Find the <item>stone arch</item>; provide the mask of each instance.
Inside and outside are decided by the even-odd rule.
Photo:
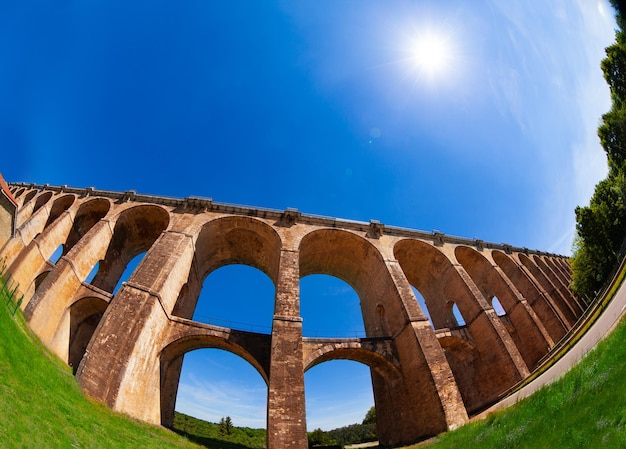
[[[366,239],[347,231],[332,229],[322,229],[311,232],[302,238],[299,249],[300,255],[300,278],[313,274],[324,274],[337,277],[351,286],[356,292],[360,299],[365,331],[368,336],[376,336],[381,334],[380,322],[377,318],[376,310],[379,305],[384,306],[386,316],[392,332],[396,331],[399,324],[404,321],[394,284],[380,252]]]
[[[559,310],[566,323],[568,330],[576,322],[576,315],[559,290],[554,285],[551,281],[535,263],[529,257],[524,254],[517,254],[521,263],[528,271],[533,278],[549,298],[555,308]]]
[[[33,281],[33,291],[36,291],[38,287],[42,284],[45,279],[49,274],[52,270],[46,270],[37,275]]]
[[[98,221],[106,216],[110,209],[111,205],[109,200],[102,198],[95,198],[84,202],[79,206],[70,231],[65,242],[63,255],[66,255],[74,246]]]
[[[456,323],[451,312],[452,305],[450,301],[456,303],[469,326],[473,318],[482,312],[480,306],[469,293],[467,287],[453,266],[452,262],[440,250],[429,244],[418,240],[400,240],[394,247],[394,254],[411,285],[421,292],[428,309],[435,329],[456,327]]]
[[[361,363],[370,367],[388,380],[401,376],[401,373],[397,365],[382,354],[375,350],[362,347],[361,343],[352,345],[350,341],[339,343],[330,343],[323,345],[313,352],[305,361],[304,367],[305,371],[321,363],[333,360],[349,360]]]
[[[402,382],[391,381],[370,368],[376,407],[383,421],[378,423],[379,435],[383,444],[393,444],[403,439],[415,438],[432,434],[447,426],[446,415],[436,388],[446,388],[434,381],[429,363],[436,360],[442,370],[448,369],[441,349],[431,348],[430,343],[434,341],[432,331],[417,306],[417,301],[407,301],[407,295],[411,295],[410,289],[394,261],[389,266],[376,246],[367,239],[355,233],[341,229],[325,228],[315,230],[307,234],[301,239],[299,247],[299,266],[300,278],[312,274],[324,274],[334,276],[344,281],[352,287],[360,298],[364,326],[367,336],[375,336],[381,333],[379,314],[380,306],[384,307],[384,313],[389,333],[394,336],[394,344],[400,360],[404,359]],[[404,410],[402,414],[398,413],[401,403]],[[426,354],[424,346],[428,346]]]
[[[191,351],[199,349],[220,349],[236,355],[240,357],[254,367],[267,385],[269,381],[269,373],[262,360],[260,360],[245,347],[229,338],[228,333],[221,335],[219,331],[213,333],[209,332],[202,334],[191,333],[177,337],[163,347],[159,354],[160,378],[160,395],[161,425],[169,427],[173,424],[174,411],[179,381],[184,355]]]
[[[82,359],[88,344],[109,303],[101,298],[87,296],[77,300],[69,306],[70,322],[69,335],[68,362],[75,374]]]
[[[22,206],[26,205],[37,195],[38,191],[36,190],[31,190],[24,198],[24,200]],[[52,192],[47,192],[50,194],[46,196],[46,198],[44,202],[48,200],[52,195]],[[42,203],[41,205],[36,206],[37,208],[41,207]]]
[[[543,274],[564,300],[568,307],[576,317],[581,316],[583,309],[578,303],[576,299],[569,290],[567,286],[548,265],[545,260],[534,254],[532,260],[539,268]]]
[[[538,259],[542,261],[545,265],[549,267],[563,285],[567,286],[569,283],[565,275],[562,270],[562,268],[557,265],[552,257],[535,255],[533,256],[536,260]]]
[[[49,191],[41,193],[36,190],[34,190],[25,195],[23,204],[18,209],[16,220],[16,227],[19,231],[36,212],[49,202],[53,195],[53,193]]]
[[[498,297],[498,301],[506,313],[506,317],[499,317],[503,323],[528,366],[533,368],[549,349],[549,345],[540,328],[518,296],[518,292],[513,291],[497,270],[484,256],[474,249],[466,246],[458,246],[455,250],[455,256],[470,276],[485,298],[488,298],[491,306],[494,297]]]
[[[44,226],[44,230],[53,223],[60,217],[62,213],[69,209],[74,202],[76,198],[74,195],[64,195],[54,200],[47,220]]]
[[[113,234],[104,257],[100,262],[98,271],[91,284],[96,287],[107,292],[112,293],[127,265],[135,256],[150,249],[161,233],[167,229],[170,220],[169,213],[161,207],[153,205],[137,205],[124,210],[119,215],[115,221]]]
[[[514,261],[511,257],[500,251],[492,251],[492,258],[506,276],[520,293],[536,315],[554,342],[556,342],[565,335],[567,328],[564,319],[538,287]]]
[[[335,360],[347,360],[363,364],[370,369],[374,391],[376,407],[380,407],[380,401],[384,404],[391,402],[393,406],[401,407],[395,400],[393,392],[397,390],[403,391],[403,381],[401,371],[392,360],[375,350],[361,347],[358,343],[353,342],[329,343],[321,346],[310,354],[305,361],[305,372],[318,365]],[[391,418],[384,413],[384,408],[377,408],[377,432],[380,441],[393,441],[394,437],[392,427],[385,421]]]
[[[453,262],[441,251],[431,244],[418,240],[403,239],[397,242],[394,247],[394,254],[410,283],[421,292],[427,305],[434,326],[438,335],[448,330],[471,343],[467,345],[456,344],[444,347],[445,353],[468,411],[474,411],[493,400],[502,392],[521,379],[520,368],[503,337],[496,327],[495,318],[488,314],[488,304],[484,298],[473,291]],[[457,305],[466,323],[465,329],[457,330],[456,321],[452,313],[453,302]],[[473,345],[474,351],[468,350]]]
[[[277,232],[269,225],[262,221],[249,217],[229,216],[212,220],[204,224],[200,230],[196,239],[194,257],[187,282],[180,290],[173,312],[178,316],[188,319],[192,317],[201,291],[203,281],[211,272],[225,265],[236,264],[247,265],[258,269],[267,275],[276,287],[282,242]]]
[[[16,199],[20,198],[23,193],[25,192],[25,188],[16,188],[13,194],[15,199]]]
[[[55,199],[43,229],[33,223],[31,227],[33,231],[37,229],[42,229],[14,259],[9,269],[21,285],[30,285],[33,277],[45,267],[51,264],[55,265],[62,256],[66,255],[75,243],[76,239],[68,243],[68,236],[74,232],[74,236],[79,238],[91,228],[99,218],[106,214],[106,210],[101,213],[86,226],[84,222],[85,212],[96,199],[77,206],[78,210],[77,215],[73,206],[75,198],[72,194]],[[36,291],[30,289],[24,292],[26,301],[24,307]],[[83,228],[80,235],[77,231],[77,225]],[[41,224],[44,220],[38,220]],[[52,260],[53,255],[56,259]],[[106,200],[102,201],[108,204]]]
[[[467,322],[465,318],[455,302],[451,300],[446,303],[445,308],[448,317],[447,320],[455,325],[451,327],[467,327]]]

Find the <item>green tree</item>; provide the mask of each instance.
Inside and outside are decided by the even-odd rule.
[[[374,406],[372,406],[368,411],[362,423],[363,425],[370,424],[376,424],[376,410]]]
[[[626,234],[626,177],[623,171],[618,171],[596,185],[595,191],[588,207],[576,207],[576,224],[577,237],[574,243],[572,264],[572,290],[580,296],[592,297],[602,285],[618,260],[619,251]]]
[[[622,243],[626,237],[626,51],[626,37],[623,33],[624,25],[620,2],[610,0],[617,12],[616,20],[620,30],[616,30],[616,43],[606,49],[606,57],[601,64],[604,76],[611,90],[612,106],[610,111],[603,115],[601,124],[598,129],[598,135],[608,158],[609,174],[606,179],[598,183],[588,206],[576,208],[576,238],[573,244],[573,256],[571,260],[572,276],[571,290],[583,298],[592,297],[601,288],[617,262]]]
[[[323,446],[332,444],[334,441],[328,434],[319,428],[318,428],[311,432],[308,433],[308,444],[310,448],[317,446]]]
[[[233,424],[231,419],[230,416],[226,416],[228,417],[222,417],[219,424],[220,433],[223,435],[231,435],[233,427]]]

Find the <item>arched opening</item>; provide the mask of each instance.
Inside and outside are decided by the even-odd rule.
[[[565,317],[561,315],[559,310],[555,308],[549,299],[544,295],[542,295],[536,284],[532,282],[528,275],[513,261],[511,257],[500,251],[494,251],[492,254],[493,259],[505,275],[520,293],[532,310],[537,316],[553,341],[558,341],[566,333],[566,324]]]
[[[365,337],[365,331],[359,297],[355,290],[346,282],[334,276],[319,274],[311,274],[300,279],[301,314],[303,321],[303,337],[332,337],[336,338],[355,337]],[[384,319],[379,325],[382,335],[385,324]],[[380,308],[378,313],[380,321]]]
[[[466,326],[466,322],[456,303],[452,302],[450,308],[451,314],[453,319],[456,324],[457,327],[461,327]]]
[[[57,247],[57,248],[52,254],[48,260],[50,262],[54,264],[56,264],[60,258],[61,258],[64,253],[64,245],[62,244]]]
[[[102,218],[106,215],[110,208],[110,203],[107,199],[97,198],[86,202],[80,206],[76,215],[71,229],[65,243],[64,255],[68,253],[81,238]]]
[[[213,271],[204,279],[199,297],[192,318],[195,321],[229,328],[269,334],[271,330],[272,319],[274,311],[274,302],[275,288],[271,279],[259,269],[244,264],[231,264],[219,268]],[[183,293],[187,294],[187,287]]]
[[[27,204],[36,196],[37,192],[36,190],[32,190],[26,195],[24,199],[23,206]],[[50,192],[45,198],[44,196],[45,200],[41,203],[37,202],[37,203],[34,210],[38,209],[42,205],[53,195]]]
[[[127,281],[131,276],[145,255],[146,253],[145,251],[138,254],[131,259],[126,266],[115,287],[112,293],[115,295],[119,290],[123,283]]]
[[[192,417],[217,423],[223,418],[230,417],[234,425],[256,428],[266,428],[266,414],[267,386],[257,370],[246,360],[226,350],[214,349],[201,349],[192,351],[169,362],[162,384],[162,418],[164,425],[170,425],[173,418],[175,429],[176,421],[169,401],[175,401],[175,411]],[[274,308],[275,287],[271,279],[259,269],[243,264],[229,264],[211,271],[205,278],[195,300],[189,297],[195,289],[185,284],[181,290],[174,314],[194,321],[227,328],[259,333],[270,334]],[[180,308],[181,303],[188,305],[186,310]]]
[[[428,318],[431,328],[433,328],[434,330],[433,322],[431,318],[430,313],[427,306],[424,298],[420,291],[412,285],[411,284],[411,288],[413,292],[413,293],[417,300],[421,310],[424,315]]]
[[[350,360],[331,360],[316,365],[305,372],[305,383],[307,431],[311,432],[317,429],[327,431],[354,424],[361,424],[370,408],[374,405],[374,400],[372,384],[369,366]],[[374,434],[367,440],[375,441],[376,424],[369,427],[369,431]],[[358,443],[362,441],[351,441],[339,443]]]
[[[87,297],[79,300],[70,306],[70,332],[68,358],[68,362],[75,374],[84,355],[88,344],[108,305],[103,299]]]
[[[244,359],[228,351],[212,348],[192,350],[179,358],[184,359],[176,396],[175,411],[187,415],[217,424],[222,418],[230,417],[234,426],[266,429],[267,385],[256,369]],[[176,428],[176,418],[174,418],[174,428]]]
[[[86,278],[84,282],[91,284],[93,280],[99,271],[100,261],[98,261],[93,267],[90,272]]]
[[[169,214],[162,208],[155,206],[135,206],[121,213],[115,224],[113,235],[103,259],[99,261],[97,273],[90,284],[109,293],[113,293],[118,287],[127,270],[133,271],[135,267],[129,266],[132,260],[134,266],[140,260],[133,260],[139,255],[148,251],[160,235],[167,227],[169,223]]]
[[[199,233],[196,243],[196,252],[186,283],[181,287],[172,313],[179,317],[207,322],[213,319],[240,322],[248,311],[243,305],[262,296],[269,299],[257,302],[255,306],[264,307],[263,316],[270,318],[263,321],[264,332],[268,334],[273,315],[274,291],[280,257],[280,238],[272,228],[263,222],[246,217],[226,217],[211,221],[205,224]],[[196,312],[198,301],[201,295],[207,298],[208,310],[203,306]],[[218,311],[218,306],[227,308],[235,303],[240,307],[236,309]],[[238,295],[241,299],[234,302],[221,299]],[[228,323],[213,321],[208,323],[227,327]],[[249,321],[259,322],[258,317],[249,317]]]
[[[49,270],[47,271],[45,271],[37,276],[34,281],[34,289],[37,290],[41,284],[43,282],[50,272]]]
[[[66,195],[57,199],[53,202],[51,210],[45,225],[44,224],[44,229],[48,228],[51,224],[55,222],[57,218],[71,206],[75,200],[75,197],[72,195]]]
[[[472,411],[487,403],[520,379],[519,368],[512,362],[504,345],[496,346],[493,342],[502,339],[493,326],[490,318],[484,311],[479,297],[465,280],[461,268],[455,267],[454,260],[433,245],[417,240],[406,239],[396,243],[394,253],[409,283],[418,288],[423,295],[433,322],[435,329],[451,329],[451,339],[441,332],[437,336],[442,346],[468,411]]]
[[[506,315],[506,312],[503,307],[499,300],[496,296],[492,296],[491,304],[493,308],[497,315],[497,316],[502,317]]]

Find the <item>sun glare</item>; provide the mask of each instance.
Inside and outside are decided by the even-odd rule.
[[[442,75],[450,71],[452,67],[453,55],[453,50],[449,39],[442,35],[431,31],[422,34],[416,37],[412,43],[410,51],[410,58],[416,69],[430,77]]]

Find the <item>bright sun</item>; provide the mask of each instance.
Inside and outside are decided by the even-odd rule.
[[[410,58],[416,69],[430,77],[442,75],[451,70],[453,58],[453,49],[449,39],[439,33],[429,31],[417,36],[413,41],[410,50]]]

